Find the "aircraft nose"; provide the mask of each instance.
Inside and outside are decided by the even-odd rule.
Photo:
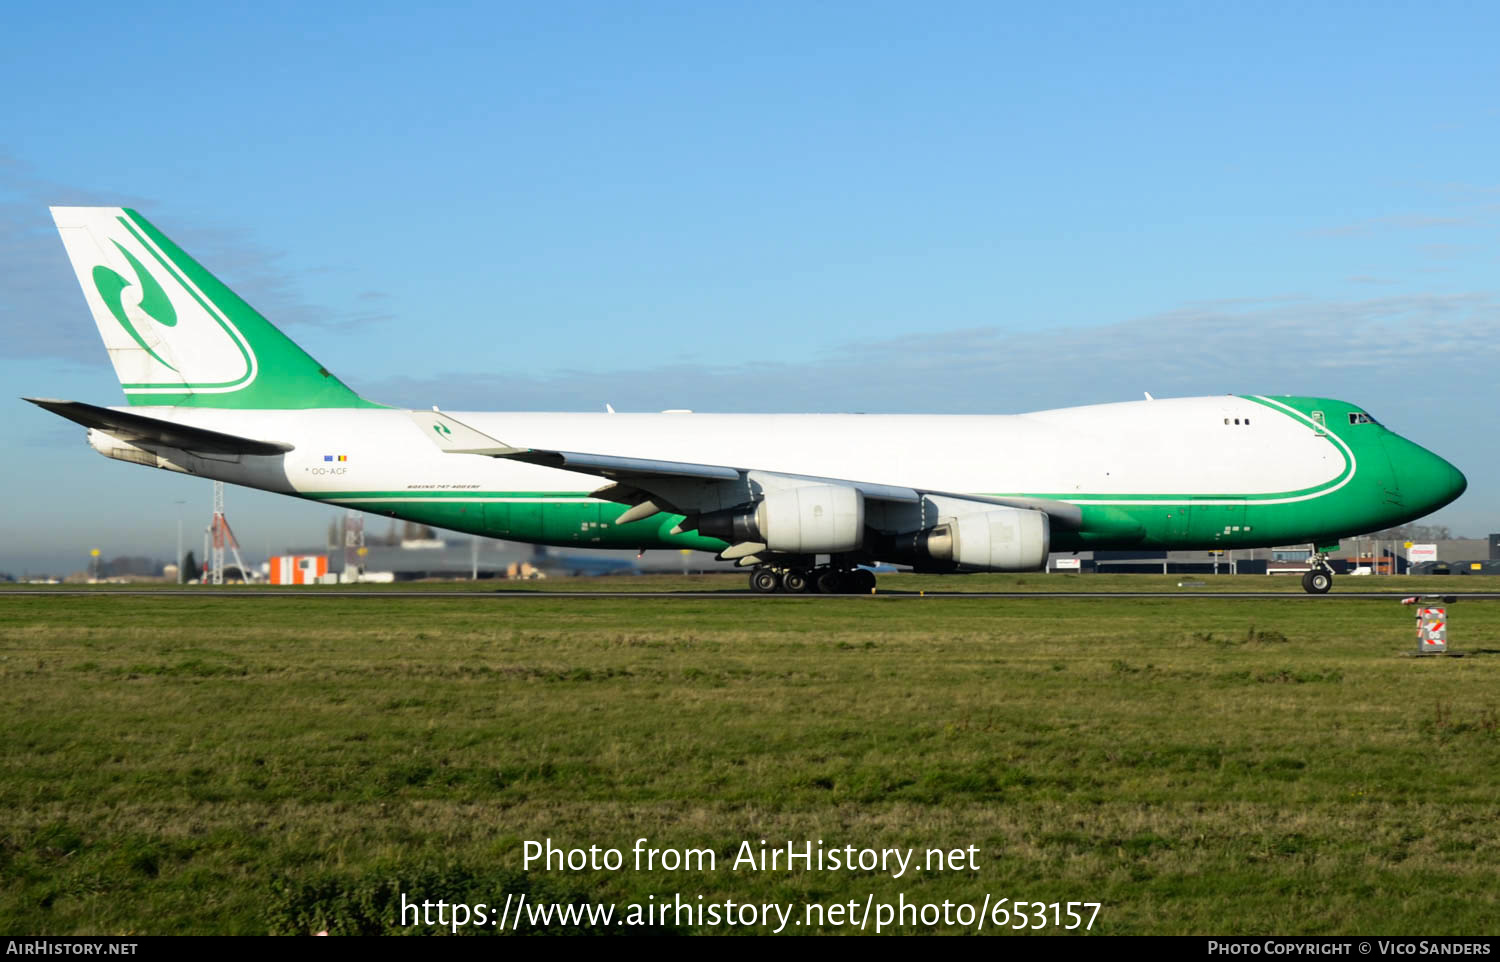
[[[1434,460],[1441,466],[1442,478],[1441,484],[1443,493],[1442,498],[1442,503],[1447,504],[1457,499],[1466,491],[1468,484],[1466,476],[1455,466],[1440,457],[1433,455]]]
[[[1461,471],[1445,459],[1411,442],[1401,439],[1399,456],[1392,450],[1392,465],[1402,494],[1407,503],[1420,508],[1425,513],[1434,511],[1452,502],[1464,493],[1469,482]]]

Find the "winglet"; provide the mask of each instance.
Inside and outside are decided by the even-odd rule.
[[[505,457],[526,453],[530,449],[513,447],[485,434],[442,412],[435,405],[431,412],[413,411],[409,412],[412,419],[429,439],[445,453],[478,455],[494,457]]]

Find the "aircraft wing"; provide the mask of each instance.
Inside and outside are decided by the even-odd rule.
[[[202,453],[255,455],[272,456],[292,451],[295,447],[289,443],[252,439],[74,401],[38,398],[22,398],[28,402],[88,428],[100,430],[126,441],[154,444]]]
[[[435,409],[431,412],[412,411],[413,419],[444,452],[500,457],[598,476],[612,482],[593,492],[594,497],[632,506],[615,523],[624,524],[665,511],[691,516],[747,503],[764,491],[815,485],[837,485],[856,489],[866,499],[897,504],[920,505],[926,496],[1043,511],[1059,526],[1078,529],[1083,519],[1079,507],[1065,502],[1030,498],[1000,498],[943,492],[857,480],[782,473],[747,467],[658,460],[555,450],[516,447],[495,439]]]

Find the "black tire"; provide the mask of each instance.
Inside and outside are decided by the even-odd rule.
[[[830,569],[826,569],[817,576],[817,588],[819,592],[827,594],[835,594],[842,593],[845,589],[845,578],[841,572]]]
[[[750,574],[750,586],[753,591],[760,593],[774,593],[781,587],[781,579],[774,571],[764,568],[757,568]]]
[[[876,576],[869,570],[861,568],[851,572],[849,580],[851,585],[851,592],[861,594],[870,594],[876,586]]]
[[[1303,586],[1305,591],[1312,594],[1325,594],[1330,591],[1333,581],[1332,573],[1324,569],[1315,569],[1306,573],[1303,577]]]
[[[799,570],[789,570],[782,575],[781,586],[784,591],[791,593],[805,593],[811,590],[807,573]]]

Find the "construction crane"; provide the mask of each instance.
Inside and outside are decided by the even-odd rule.
[[[224,482],[215,481],[213,492],[213,512],[211,524],[208,534],[211,542],[209,580],[212,585],[222,585],[224,581],[225,548],[231,551],[242,581],[248,582],[249,577],[239,551],[238,543],[227,521],[224,511]]]

